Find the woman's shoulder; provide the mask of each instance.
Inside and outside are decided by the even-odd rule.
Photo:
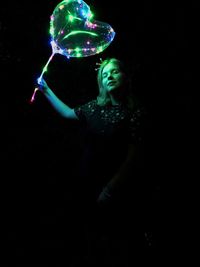
[[[80,117],[85,116],[91,112],[92,110],[96,109],[97,103],[98,102],[94,99],[92,100],[91,100],[85,103],[79,105],[74,108],[74,110],[77,116]]]
[[[91,99],[93,100],[90,100],[86,102],[78,104],[74,109],[78,110],[76,109],[82,109],[93,106],[97,105],[97,101],[95,99]]]
[[[91,100],[86,103],[85,103],[79,107],[85,112],[91,112],[89,111],[93,110],[97,108],[97,102],[94,98],[93,100]]]

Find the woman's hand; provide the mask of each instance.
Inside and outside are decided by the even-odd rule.
[[[38,78],[37,80],[38,86],[39,84],[38,88],[40,91],[44,93],[47,92],[47,91],[49,88],[48,84],[46,82],[43,78]]]

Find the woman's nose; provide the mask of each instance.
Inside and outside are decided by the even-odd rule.
[[[112,73],[108,74],[107,79],[111,79],[112,78],[112,74],[110,74]]]

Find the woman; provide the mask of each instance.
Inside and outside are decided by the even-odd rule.
[[[116,218],[110,211],[118,210],[115,214],[119,217],[119,211],[129,210],[131,204],[139,194],[138,187],[141,183],[142,176],[143,140],[145,129],[146,113],[144,108],[134,96],[131,85],[131,80],[125,67],[121,61],[115,58],[109,58],[101,62],[97,74],[97,79],[99,90],[97,98],[83,105],[73,108],[62,102],[53,92],[46,83],[44,79],[39,80],[39,89],[58,113],[66,119],[71,119],[80,121],[85,130],[85,144],[79,171],[80,177],[78,185],[78,189],[81,205],[93,208],[97,204],[101,211],[104,210],[100,217],[101,226],[106,221],[105,225],[113,227],[112,223]],[[91,214],[91,208],[87,209]],[[106,220],[104,220],[102,216],[106,216]]]
[[[123,174],[127,174],[135,160],[138,163],[144,130],[143,120],[145,115],[144,108],[138,105],[138,101],[134,99],[130,79],[123,63],[119,60],[115,58],[110,58],[103,61],[99,66],[97,78],[99,90],[99,94],[96,99],[89,102],[81,106],[73,108],[70,107],[59,99],[48,86],[44,79],[39,80],[39,89],[46,97],[55,110],[62,116],[67,119],[72,119],[81,121],[87,130],[85,153],[83,159],[84,161],[82,165],[84,170],[79,171],[87,177],[98,177],[94,182],[103,187],[103,192],[99,191],[99,196],[98,201],[100,205],[111,198],[112,192],[116,191],[126,178]],[[97,189],[102,190],[101,187]]]

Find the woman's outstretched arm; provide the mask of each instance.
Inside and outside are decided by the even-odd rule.
[[[78,118],[74,111],[74,109],[69,107],[69,106],[59,99],[55,94],[50,88],[44,79],[43,78],[38,81],[39,87],[38,89],[43,93],[51,105],[61,116],[65,118],[70,119],[78,120]]]

